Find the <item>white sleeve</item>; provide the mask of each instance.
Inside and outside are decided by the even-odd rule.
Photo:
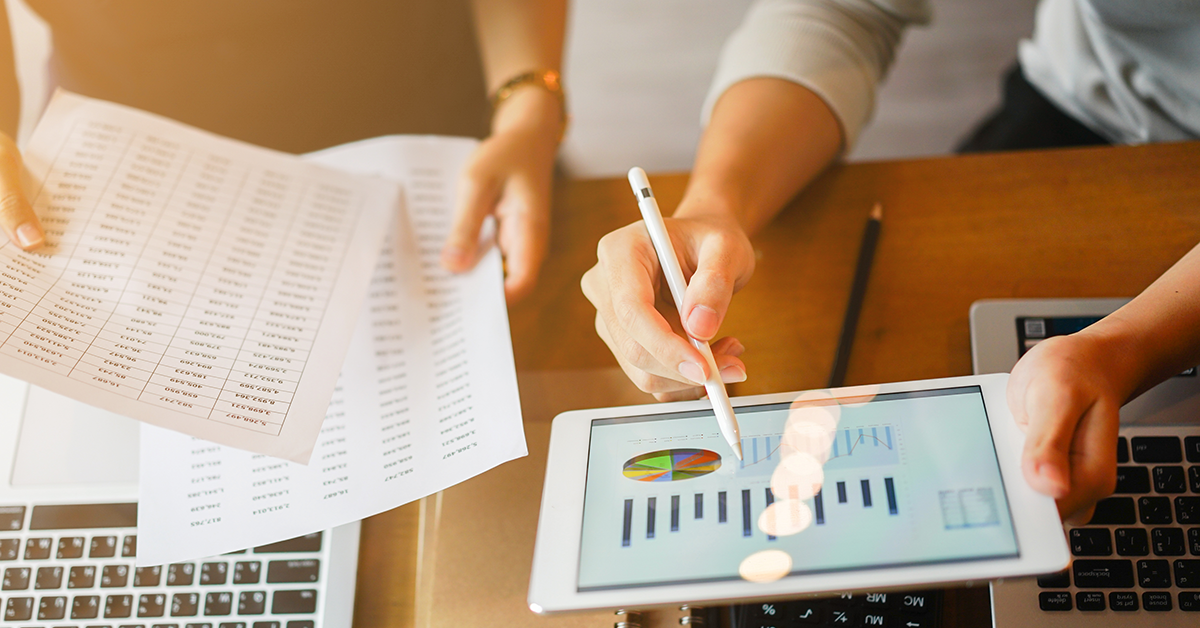
[[[743,22],[726,43],[722,51],[717,70],[703,109],[702,123],[707,125],[712,108],[722,93],[735,83],[754,77],[775,77],[795,82],[813,91],[829,105],[841,125],[845,139],[844,152],[848,152],[873,112],[876,87],[889,68],[904,28],[910,24],[927,24],[932,14],[928,0],[759,0],[749,10]]]

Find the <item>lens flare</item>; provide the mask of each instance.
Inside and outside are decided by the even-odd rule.
[[[790,572],[792,565],[792,557],[784,551],[772,549],[760,551],[750,555],[743,560],[739,566],[739,575],[744,579],[751,582],[759,582],[763,583],[775,581],[785,576]]]
[[[759,529],[768,535],[779,536],[787,536],[796,534],[807,528],[812,524],[814,517],[811,509],[805,502],[798,499],[788,499],[781,501],[776,501],[766,508],[760,515],[757,522]]]

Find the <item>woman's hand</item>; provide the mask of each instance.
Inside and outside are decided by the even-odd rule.
[[[43,244],[45,236],[39,221],[21,187],[22,162],[20,154],[14,142],[6,135],[0,132],[0,224],[11,241],[22,249],[28,251],[35,250]]]

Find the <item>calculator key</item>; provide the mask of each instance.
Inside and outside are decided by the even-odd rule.
[[[1169,611],[1173,609],[1173,605],[1171,596],[1169,592],[1144,592],[1142,595],[1143,608],[1147,611]]]
[[[100,596],[75,596],[72,601],[71,615],[71,619],[94,619],[98,617],[100,609]]]
[[[271,611],[275,614],[313,613],[316,609],[317,597],[317,590],[278,590],[273,594]]]
[[[1139,607],[1137,594],[1133,592],[1115,592],[1109,593],[1109,606],[1114,611],[1137,611]]]
[[[1178,594],[1179,609],[1187,612],[1200,612],[1200,592],[1185,591]]]
[[[163,594],[144,594],[139,597],[138,608],[138,617],[162,617],[165,611],[166,596]]]
[[[0,539],[0,561],[13,561],[18,557],[20,545],[20,539]]]
[[[267,583],[308,583],[317,581],[320,569],[320,560],[310,559],[312,560],[280,561],[272,561],[268,564]]]
[[[199,593],[177,593],[172,595],[171,614],[172,617],[188,617],[195,616],[199,611]]]
[[[42,567],[37,570],[34,589],[57,589],[61,587],[63,575],[63,567]]]
[[[1200,496],[1182,496],[1175,498],[1176,521],[1181,524],[1189,524],[1193,525],[1200,524]]]
[[[26,541],[24,560],[38,560],[49,559],[51,552],[52,538],[31,538]]]
[[[233,580],[233,584],[257,584],[261,576],[261,563],[257,562],[239,562],[235,564]]]
[[[1112,554],[1112,541],[1108,528],[1074,528],[1069,531],[1069,541],[1073,555],[1080,556],[1108,556]]]
[[[1187,462],[1200,463],[1200,436],[1189,436],[1184,439]]]
[[[116,536],[97,536],[92,538],[88,554],[90,558],[110,558],[115,556],[116,548]]]
[[[1151,488],[1150,475],[1149,471],[1146,467],[1136,466],[1118,466],[1117,471],[1117,482],[1114,494],[1130,494],[1128,493],[1140,494],[1149,493]]]
[[[1117,554],[1121,556],[1144,556],[1149,554],[1149,538],[1147,530],[1140,528],[1118,528],[1114,533]]]
[[[1151,531],[1151,540],[1155,555],[1162,556],[1181,556],[1185,554],[1186,547],[1184,539],[1184,531],[1179,528],[1156,528]]]
[[[1105,597],[1103,592],[1095,591],[1081,592],[1076,593],[1076,607],[1081,611],[1102,611],[1106,609]]]
[[[21,530],[24,524],[25,510],[25,506],[0,506],[0,532],[5,531],[14,531]]]
[[[833,626],[857,626],[857,613],[855,609],[851,608],[834,607],[829,609],[828,618],[828,623]]]
[[[241,592],[239,595],[238,610],[238,614],[243,615],[262,615],[265,611],[266,597],[266,593],[262,591],[254,591],[252,592]]]
[[[1117,460],[1118,464],[1124,464],[1129,462],[1129,457],[1128,442],[1126,438],[1122,436],[1119,436],[1117,444]]]
[[[64,537],[59,539],[56,555],[58,559],[68,559],[81,558],[83,555],[85,539],[82,537]]]
[[[2,590],[8,591],[11,590],[24,590],[28,589],[30,582],[31,568],[7,568],[4,572]]]
[[[1178,588],[1200,588],[1200,560],[1183,559],[1174,561],[1175,583]]]
[[[316,552],[321,551],[322,539],[322,532],[315,533],[254,548],[255,553]]]
[[[133,595],[110,595],[106,598],[104,614],[104,618],[108,619],[113,618],[126,618],[130,617],[132,612]]]
[[[1178,463],[1183,461],[1183,453],[1179,437],[1172,436],[1143,436],[1141,437],[1133,437],[1131,441],[1132,457],[1135,462],[1142,463]]]
[[[24,621],[28,620],[32,617],[34,601],[33,597],[10,597],[5,608],[5,620],[10,622],[17,621]]]
[[[205,563],[201,566],[200,581],[200,585],[224,585],[226,581],[227,577],[228,564],[223,562],[217,563]]]
[[[864,609],[860,619],[859,626],[863,627],[878,628],[888,628],[892,623],[888,621],[891,616],[878,610]]]
[[[1172,523],[1171,505],[1169,497],[1153,496],[1146,496],[1139,498],[1138,503],[1140,519],[1143,524],[1150,525],[1159,525]]]
[[[66,596],[51,596],[49,597],[42,597],[39,602],[38,615],[38,620],[57,620],[62,619],[66,616],[67,602]]]
[[[894,602],[895,598],[895,594],[883,593],[866,593],[863,597],[863,602],[866,607],[871,608],[888,608],[891,606],[890,602]]]
[[[912,613],[921,613],[933,610],[934,603],[932,598],[927,593],[899,593],[899,603],[902,610]]]
[[[1063,591],[1064,592],[1043,592],[1039,594],[1039,605],[1042,611],[1068,611],[1072,610],[1071,593]]]
[[[179,563],[168,566],[167,586],[187,586],[192,584],[194,577],[195,565],[192,563]]]
[[[1112,560],[1094,559],[1086,560],[1080,559],[1074,561],[1072,566],[1073,580],[1076,586],[1082,588],[1130,588],[1134,585],[1133,566],[1129,560]]]
[[[1183,493],[1187,491],[1187,486],[1186,475],[1183,467],[1179,466],[1159,466],[1153,468],[1153,481],[1156,492],[1163,493]]]
[[[125,565],[107,565],[102,568],[101,577],[101,588],[121,588],[126,586],[128,580],[129,568]]]
[[[788,605],[787,614],[785,618],[802,625],[821,625],[823,616],[820,605],[809,602],[794,602]]]
[[[136,535],[126,535],[123,540],[121,555],[123,557],[136,557],[137,539]]]
[[[1138,580],[1138,584],[1144,588],[1169,588],[1171,585],[1170,568],[1167,560],[1141,560],[1137,562]]]
[[[232,610],[232,601],[233,597],[232,593],[226,592],[219,592],[215,593],[206,593],[205,598],[204,615],[209,616],[226,616],[231,614]]]
[[[68,588],[74,589],[83,588],[90,588],[94,586],[95,576],[95,566],[75,566],[70,568],[68,575]]]
[[[1097,503],[1092,517],[1088,525],[1127,525],[1136,523],[1137,519],[1133,499],[1129,497],[1108,497]]]
[[[161,566],[155,566],[153,567],[141,567],[135,569],[134,580],[134,587],[151,587],[158,586],[161,580]]]

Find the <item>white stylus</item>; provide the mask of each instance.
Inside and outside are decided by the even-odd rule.
[[[634,167],[627,174],[674,301],[679,312],[683,317],[683,301],[687,285],[661,214],[646,174],[640,167]],[[703,356],[708,366],[709,374],[704,386],[713,406],[720,431],[739,460],[743,460],[739,426],[708,342],[693,338],[685,333],[689,341]]]

